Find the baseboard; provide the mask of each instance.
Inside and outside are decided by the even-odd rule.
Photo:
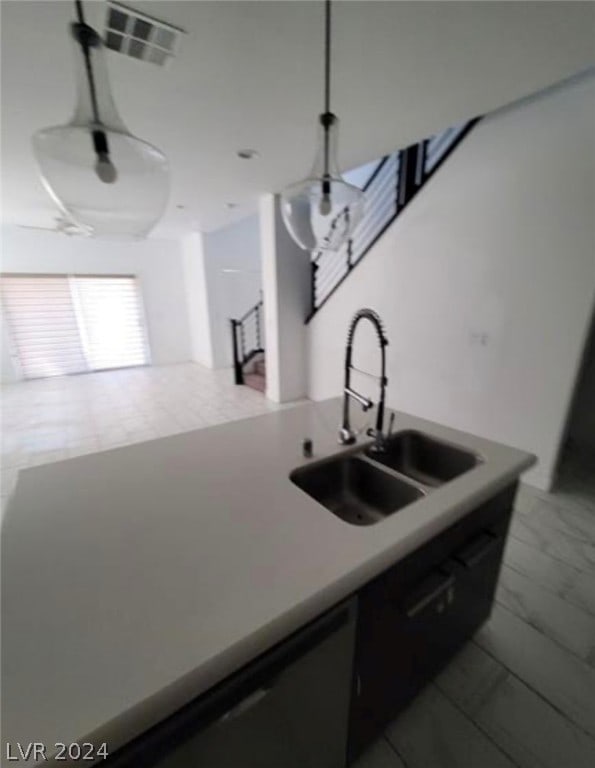
[[[533,469],[524,474],[521,481],[521,486],[526,486],[529,490],[532,488],[544,492],[550,492],[554,484],[554,476],[551,474],[542,472],[537,469]]]

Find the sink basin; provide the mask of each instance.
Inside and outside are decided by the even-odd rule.
[[[363,526],[375,523],[418,499],[424,495],[423,491],[375,466],[364,459],[352,456],[341,456],[322,461],[317,464],[296,469],[289,475],[292,482],[338,517],[350,524]]]
[[[388,439],[387,451],[383,453],[375,453],[368,449],[365,454],[374,460],[400,473],[429,486],[438,486],[459,476],[475,467],[481,460],[478,456],[464,449],[434,439],[418,431],[408,430],[396,434]]]

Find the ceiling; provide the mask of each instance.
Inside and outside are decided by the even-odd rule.
[[[256,210],[259,193],[275,191],[305,175],[313,161],[317,114],[321,111],[322,85],[323,2],[283,0],[195,1],[124,1],[126,5],[185,29],[176,59],[163,68],[108,51],[112,88],[122,116],[131,132],[165,150],[172,167],[172,192],[168,210],[154,235],[170,238],[192,230],[212,231]],[[372,0],[335,0],[333,15],[333,110],[341,117],[340,162],[343,168],[354,167],[457,122],[491,110],[553,84],[595,64],[595,4],[591,2],[378,2]],[[73,57],[66,28],[73,15],[73,4],[65,0],[1,0],[1,95],[3,222],[47,226],[56,213],[39,180],[30,149],[30,136],[38,128],[66,122],[72,113],[74,94]],[[103,0],[86,1],[87,20],[101,30],[107,7]],[[256,148],[261,156],[254,160],[239,160],[237,149]]]

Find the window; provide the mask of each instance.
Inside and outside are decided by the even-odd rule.
[[[143,320],[142,303],[136,279],[131,276],[4,275],[1,280],[1,290],[5,314],[24,378],[35,378],[141,365],[149,363],[149,352]]]
[[[147,364],[147,348],[138,289],[136,279],[127,277],[74,277],[71,281],[85,356],[90,370],[97,370]]]

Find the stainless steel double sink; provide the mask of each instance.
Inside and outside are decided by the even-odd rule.
[[[371,443],[294,470],[289,476],[292,482],[338,517],[348,523],[361,526],[374,524],[421,498],[434,489],[472,469],[483,461],[481,457],[463,448],[441,441],[415,430],[405,430],[388,437],[385,452],[374,452]]]

